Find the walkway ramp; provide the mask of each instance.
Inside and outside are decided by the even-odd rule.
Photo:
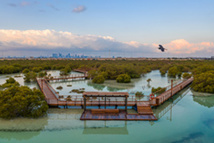
[[[143,115],[153,115],[153,111],[152,110],[149,102],[143,101],[145,102],[141,101],[143,102],[137,102],[137,110],[138,114]]]

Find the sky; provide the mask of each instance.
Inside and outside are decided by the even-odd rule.
[[[49,56],[53,53],[61,53],[82,54],[94,56],[99,55],[106,57],[113,56],[136,57],[207,57],[214,56],[214,1],[212,0],[121,0],[0,0],[0,56]],[[156,48],[161,44],[168,50],[163,53]]]

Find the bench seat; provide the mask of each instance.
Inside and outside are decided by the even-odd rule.
[[[91,113],[93,114],[97,114],[108,113],[119,113],[119,109],[91,109]]]

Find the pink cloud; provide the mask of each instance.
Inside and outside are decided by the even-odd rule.
[[[213,53],[214,53],[214,43],[212,42],[207,42],[195,43],[191,43],[183,39],[177,39],[179,40],[170,41],[172,42],[162,45],[166,48],[169,53],[176,54],[192,54],[197,52],[202,51],[204,52],[209,51]]]

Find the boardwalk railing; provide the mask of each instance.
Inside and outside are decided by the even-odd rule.
[[[88,77],[85,75],[75,74],[77,75],[71,74],[73,75],[63,76],[54,76],[47,79],[49,81],[56,80],[60,80],[73,79],[84,79]]]
[[[180,91],[184,88],[191,83],[192,83],[193,79],[194,78],[190,78],[187,80],[185,80],[174,85],[172,89],[170,88],[163,93],[154,98],[150,100],[150,104],[153,106],[157,106],[162,104],[163,103],[175,94]]]

